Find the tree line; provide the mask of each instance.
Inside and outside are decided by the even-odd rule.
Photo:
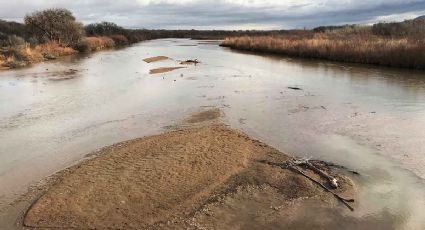
[[[419,39],[423,39],[425,34],[425,16],[422,16],[411,20],[407,20],[400,22],[382,22],[371,25],[373,26],[366,25],[362,25],[354,24],[350,25],[332,26],[322,26],[314,28],[312,31],[316,33],[330,33],[335,32],[357,34],[366,34],[384,37],[385,38],[392,38],[396,39],[400,38]]]
[[[26,44],[35,45],[51,42],[55,42],[64,46],[80,49],[85,49],[84,38],[88,36],[106,36],[112,38],[117,45],[124,45],[150,39],[163,38],[168,38],[172,37],[177,38],[218,39],[222,39],[228,36],[239,36],[247,34],[254,35],[264,35],[272,33],[277,33],[280,31],[245,31],[205,30],[158,30],[136,29],[126,29],[112,22],[102,22],[85,25],[77,21],[72,12],[66,9],[58,8],[52,8],[27,14],[24,19],[24,23],[8,22],[0,19],[0,47],[12,47]]]
[[[124,45],[150,39],[163,38],[184,38],[207,39],[223,39],[226,37],[235,37],[247,35],[252,36],[258,36],[290,34],[298,34],[303,32],[299,30],[294,31],[280,30],[271,31],[239,30],[228,31],[222,30],[158,30],[136,29],[127,29],[110,22],[105,22],[93,23],[85,26],[76,20],[71,11],[60,8],[53,8],[31,13],[25,16],[24,23],[10,22],[0,20],[0,47],[12,47],[27,44],[34,45],[52,42],[60,44],[63,46],[81,49],[85,49],[84,38],[87,36],[105,36],[110,37],[114,41],[116,45]],[[386,37],[409,37],[422,38],[425,33],[425,19],[422,17],[414,20],[408,20],[398,23],[378,23],[371,26],[352,25],[334,26],[324,26],[304,31],[308,33],[338,32],[359,34],[363,33]]]

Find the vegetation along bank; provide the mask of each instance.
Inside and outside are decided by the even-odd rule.
[[[208,39],[222,39],[227,36],[239,36],[243,34],[265,33],[254,31],[222,31],[218,30],[208,31],[186,30],[158,30],[136,29],[127,29],[119,26],[111,22],[103,22],[84,25],[76,20],[72,12],[66,9],[52,8],[27,14],[24,19],[24,23],[12,22],[0,20],[0,69],[7,69],[27,66],[29,64],[51,59],[80,52],[88,52],[127,45],[150,39],[163,38],[185,38]]]
[[[298,57],[324,59],[328,60],[416,69],[425,69],[425,17],[420,17],[415,19],[397,23],[379,23],[371,26],[364,25],[326,26],[316,28],[312,30],[288,30],[260,31],[250,30],[242,31],[206,30],[202,31],[194,30],[163,30],[127,29],[110,22],[103,22],[84,25],[76,20],[71,11],[65,9],[53,8],[31,13],[25,16],[24,23],[12,22],[0,20],[0,70],[27,66],[29,64],[81,52],[88,52],[128,45],[146,40],[162,38],[225,39],[221,45],[235,49],[269,53]]]
[[[323,27],[319,27],[312,30],[307,30],[289,31],[261,36],[234,36],[226,38],[221,46],[229,47],[234,49],[277,54],[298,57],[324,59],[333,61],[337,61],[378,65],[392,67],[396,67],[416,69],[425,69],[425,17],[420,17],[413,20],[408,20],[398,23],[380,23],[370,26],[354,25]]]

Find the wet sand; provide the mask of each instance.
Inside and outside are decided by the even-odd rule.
[[[44,194],[36,200],[25,215],[23,221],[25,226],[34,228],[121,229],[183,229],[232,229],[249,226],[268,227],[287,224],[296,219],[300,208],[311,202],[318,207],[344,208],[328,193],[304,177],[289,170],[263,163],[281,163],[293,158],[267,145],[252,139],[243,133],[216,122],[220,114],[219,109],[211,109],[194,115],[185,121],[199,126],[181,129],[154,136],[127,141],[104,148],[91,158],[58,174]],[[353,196],[353,184],[349,178],[328,171],[340,181],[340,187],[334,191],[345,196]],[[323,180],[311,171],[306,170],[307,174],[319,180]]]
[[[155,56],[157,57],[152,57],[143,59],[143,61],[148,62],[146,63],[150,63],[160,61],[169,59],[169,57],[163,56]]]
[[[184,67],[160,67],[162,68],[151,69],[149,73],[152,74],[157,74],[161,73],[170,72],[177,69],[186,68]]]
[[[219,118],[221,114],[220,115],[220,110],[217,108],[212,108],[214,109],[210,109],[196,113],[191,116],[187,119],[186,118],[186,123],[192,124],[195,123],[200,123],[209,121],[213,121]]]

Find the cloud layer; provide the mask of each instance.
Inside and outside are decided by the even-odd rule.
[[[30,0],[0,0],[0,17],[4,19],[21,21],[26,13],[52,7],[64,7],[70,9],[81,22],[88,23],[102,21],[112,21],[126,27],[137,28],[168,28],[223,29],[273,29],[310,28],[322,25],[334,25],[350,23],[370,23],[383,20],[390,21],[412,18],[425,14],[425,0],[376,0],[370,1],[346,0],[231,0],[119,0]]]

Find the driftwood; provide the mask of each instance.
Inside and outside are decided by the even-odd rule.
[[[314,164],[322,161],[311,161],[307,159],[295,159],[280,164],[271,162],[262,162],[268,164],[280,167],[284,169],[289,169],[305,177],[311,181],[318,185],[322,188],[327,192],[331,193],[336,199],[343,203],[346,207],[352,211],[355,209],[348,204],[349,203],[354,202],[354,199],[347,199],[340,196],[320,182],[313,178],[308,175],[300,169],[300,166],[304,166],[307,167],[320,176],[326,179],[329,183],[332,189],[336,189],[338,186],[337,179],[331,176],[324,171],[319,168],[321,167]],[[324,165],[328,165],[325,162]]]
[[[328,162],[317,160],[312,160],[309,162],[311,162],[316,165],[318,164],[323,165],[329,167],[340,169],[344,170],[356,175],[360,175],[360,173],[351,169],[347,168],[348,167],[343,166]]]
[[[347,199],[342,197],[335,193],[320,182],[309,176],[295,166],[289,166],[289,170],[290,169],[302,175],[307,178],[321,187],[326,191],[330,193],[337,199],[341,202],[348,208],[352,211],[354,211],[354,208],[349,205],[348,202],[354,202],[354,199]]]
[[[189,59],[187,60],[181,61],[180,64],[195,64],[195,65],[201,62],[197,59]]]
[[[287,87],[288,89],[297,90],[303,90],[301,88],[297,87]]]
[[[328,180],[329,183],[331,187],[335,189],[338,188],[338,183],[337,179],[329,175],[325,172],[321,170],[307,160],[304,162],[301,163],[307,166],[312,170],[321,176]]]

